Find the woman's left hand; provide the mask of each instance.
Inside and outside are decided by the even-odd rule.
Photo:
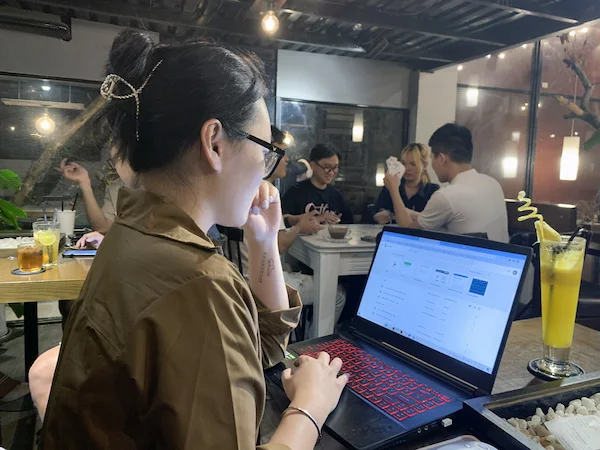
[[[276,240],[277,234],[280,228],[282,217],[279,192],[275,186],[269,182],[263,181],[260,186],[251,206],[248,219],[243,228],[247,235],[249,240],[259,243],[268,243]]]

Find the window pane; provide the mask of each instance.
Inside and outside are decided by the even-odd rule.
[[[575,55],[583,64],[583,68],[592,83],[598,83],[600,79],[600,23],[581,28],[574,36],[568,36],[569,42],[563,45],[558,37],[552,37],[542,41],[542,93],[559,93],[572,97],[574,93],[576,77],[573,71],[567,67],[563,60],[567,55],[565,49],[571,54]],[[577,82],[577,96],[583,95],[584,91],[581,83]],[[600,89],[595,89],[594,98],[600,98]],[[586,29],[586,33],[581,32]]]
[[[575,74],[564,62],[565,58],[574,55],[581,64],[585,73],[592,83],[598,83],[600,79],[600,24],[580,28],[563,43],[558,37],[552,37],[542,41],[542,75],[541,98],[542,106],[539,110],[537,128],[533,196],[535,201],[544,202],[578,204],[579,219],[589,221],[593,210],[597,210],[596,203],[600,176],[600,145],[588,152],[580,149],[578,164],[576,150],[570,159],[568,150],[563,152],[564,138],[573,135],[580,137],[580,146],[593,135],[594,128],[584,121],[565,118],[569,111],[555,100],[551,94],[561,94],[571,100],[576,92],[578,103],[584,92],[583,86]],[[600,117],[600,91],[596,89],[589,107],[589,111]]]
[[[532,79],[531,73],[533,44],[526,44],[525,48],[521,47],[498,53],[489,54],[489,57],[484,57],[458,66],[458,79],[459,84],[463,84],[471,86],[483,86],[530,91]]]
[[[1,76],[0,81],[0,160],[0,169],[8,169],[17,173],[23,178],[32,164],[52,142],[64,126],[81,113],[99,94],[99,85],[87,83],[69,83],[20,77]],[[44,196],[68,196],[73,197],[78,190],[72,183],[66,182],[58,172],[52,169],[59,165],[61,158],[68,158],[72,161],[77,161],[87,168],[97,197],[102,200],[107,181],[102,156],[105,142],[92,124],[88,123],[72,136],[53,159],[51,168],[38,181],[30,197],[26,202],[27,208],[39,208]],[[88,224],[82,207],[77,219],[78,225]],[[8,192],[0,192],[3,197],[8,198],[12,195]],[[48,204],[49,208],[60,206],[60,202]],[[40,102],[31,104],[27,101]]]
[[[336,146],[341,155],[339,175],[334,184],[341,191],[345,199],[350,205],[355,216],[364,214],[367,205],[373,203],[381,190],[381,186],[376,186],[376,176],[379,164],[381,170],[386,159],[392,155],[399,156],[401,150],[406,143],[405,126],[406,110],[371,108],[281,100],[280,105],[281,129],[292,134],[295,141],[294,146],[288,150],[288,154],[293,161],[302,158],[308,159],[311,148],[318,143],[330,143]],[[281,186],[284,191],[289,186]]]
[[[491,89],[465,88],[460,87],[457,94],[457,122],[469,128],[473,135],[474,152],[473,163],[474,168],[480,172],[490,175],[499,181],[507,198],[515,198],[519,190],[523,189],[525,182],[525,174],[529,105],[529,95],[503,92]]]
[[[539,109],[534,178],[533,199],[538,202],[567,203],[576,204],[580,201],[593,201],[600,186],[600,147],[588,152],[581,150],[579,154],[579,163],[576,173],[577,179],[573,181],[561,180],[561,158],[563,147],[563,140],[565,136],[570,136],[573,124],[573,134],[577,133],[583,143],[593,134],[594,130],[589,124],[580,120],[573,121],[564,119],[566,109],[556,102],[552,97],[543,96],[543,107]],[[591,109],[600,115],[600,103],[592,102]],[[568,165],[569,161],[565,161],[563,165]]]

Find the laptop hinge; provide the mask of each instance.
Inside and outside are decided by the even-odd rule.
[[[352,327],[351,332],[361,338],[384,347],[401,357],[418,366],[422,367],[427,371],[441,377],[462,390],[470,393],[474,396],[490,395],[478,387],[432,365],[386,342],[374,339],[358,331],[356,328]]]

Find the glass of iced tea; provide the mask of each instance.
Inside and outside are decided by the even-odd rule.
[[[542,320],[542,329],[544,353],[543,357],[530,362],[530,368],[548,378],[555,379],[579,375],[584,373],[583,369],[569,361],[569,354],[572,343],[586,246],[586,240],[578,236],[570,242],[568,237],[562,237],[560,241],[541,241],[540,246],[540,269]]]
[[[57,222],[44,222],[42,219],[33,223],[33,234],[35,242],[43,246],[43,267],[49,267],[57,265],[58,261],[58,257],[60,237],[60,224]]]
[[[41,245],[37,243],[31,243],[27,244],[20,244],[17,248],[18,269],[23,273],[33,273],[40,272],[43,267],[43,249]]]

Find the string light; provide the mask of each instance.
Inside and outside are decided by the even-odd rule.
[[[506,53],[501,53],[498,55],[499,59],[504,59],[506,55],[504,54]]]
[[[486,55],[487,60],[488,59],[491,59],[492,55],[490,54]]]
[[[458,71],[462,71],[463,69],[463,65],[458,65],[457,68]]]
[[[569,36],[574,37],[576,35],[576,31],[571,31],[570,33],[569,31]]]

